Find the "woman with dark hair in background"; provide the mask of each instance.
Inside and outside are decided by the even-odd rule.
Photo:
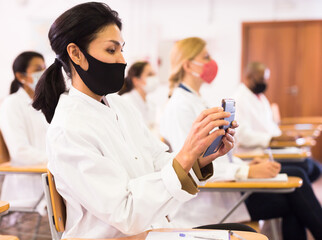
[[[156,89],[158,83],[158,79],[157,79],[153,70],[151,66],[148,62],[144,61],[139,61],[141,62],[136,62],[132,65],[128,71],[128,74],[125,80],[124,84],[122,88],[119,92],[119,95],[121,95],[127,100],[133,104],[139,111],[141,113],[144,120],[147,125],[151,130],[154,129],[155,121],[155,108],[152,104],[147,98],[147,95]]]
[[[212,108],[205,111],[197,118],[187,139],[180,152],[176,155],[166,152],[167,147],[155,138],[133,110],[117,93],[123,87],[125,63],[122,52],[124,43],[121,33],[122,24],[117,13],[103,3],[90,2],[78,5],[68,10],[55,20],[49,31],[50,44],[56,55],[56,60],[43,74],[37,87],[33,105],[37,109],[42,111],[50,125],[47,135],[48,168],[53,173],[58,191],[65,201],[67,212],[67,220],[63,238],[73,237],[92,238],[110,238],[139,233],[154,227],[165,227],[171,225],[169,215],[175,212],[182,203],[196,196],[198,191],[197,185],[188,171],[194,171],[201,182],[207,179],[212,175],[211,161],[228,152],[233,146],[234,125],[226,134],[222,129],[209,134],[210,130],[217,126],[229,124],[221,118],[230,116],[220,108]],[[224,135],[224,143],[221,149],[216,153],[204,158],[200,156],[217,136]],[[67,94],[62,71],[62,66],[71,79],[72,85]]]
[[[42,164],[47,162],[45,142],[45,138],[48,125],[42,113],[36,110],[31,106],[32,100],[37,82],[45,68],[45,64],[43,56],[36,52],[23,52],[13,61],[13,73],[15,78],[11,84],[10,91],[10,95],[2,102],[0,110],[0,128],[2,133],[10,155],[12,165],[18,166]],[[11,208],[20,207],[33,207],[38,203],[43,193],[43,190],[40,176],[25,175],[19,174],[6,175],[2,186],[1,199],[5,199],[10,202]],[[43,214],[44,208],[38,208]]]

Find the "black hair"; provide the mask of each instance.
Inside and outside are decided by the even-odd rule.
[[[68,77],[71,77],[71,70],[70,59],[67,50],[68,43],[74,43],[81,49],[87,50],[90,42],[94,40],[98,32],[108,25],[115,24],[121,31],[122,24],[117,12],[104,3],[94,2],[88,2],[90,3],[79,4],[68,10],[58,17],[52,25],[48,35],[52,50],[56,53],[56,57],[55,61],[44,73],[37,84],[33,103],[32,105],[35,109],[40,110],[44,113],[46,120],[50,123],[53,117],[60,95],[66,91],[66,87],[61,68],[62,66]]]
[[[131,91],[134,87],[133,81],[133,77],[140,77],[143,71],[145,66],[149,63],[145,61],[140,61],[133,64],[128,71],[128,73],[125,79],[124,84],[122,88],[118,93],[120,95],[124,94]]]
[[[12,94],[18,91],[21,86],[22,88],[22,84],[16,77],[16,73],[26,73],[26,71],[29,65],[31,60],[36,57],[38,57],[44,60],[44,59],[43,55],[37,52],[29,51],[25,51],[27,52],[23,52],[16,57],[13,63],[12,68],[14,76],[14,80],[11,82],[10,89],[10,94]]]

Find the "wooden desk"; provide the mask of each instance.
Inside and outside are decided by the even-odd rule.
[[[282,125],[281,127],[280,125],[281,132],[282,130],[282,135],[288,135],[304,137],[309,137],[316,138],[320,136],[321,130],[319,129],[304,129],[300,130],[298,129],[294,129],[294,126],[292,125]]]
[[[243,237],[248,240],[268,240],[268,239],[265,235],[258,233],[249,232],[241,231],[233,231],[235,232],[239,235]],[[97,240],[145,240],[147,236],[149,231],[147,231],[140,234],[134,236],[128,237],[119,238],[107,239],[94,239]],[[156,229],[151,231],[155,231],[162,232],[177,231],[206,231],[208,230],[200,229]],[[70,238],[66,239],[61,239],[64,240],[95,240],[93,239],[73,238]],[[237,238],[233,237],[231,237],[231,240],[238,240]]]
[[[9,203],[4,201],[0,201],[0,213],[4,213],[4,212],[8,211],[9,207]]]
[[[41,165],[23,166],[13,166],[9,165],[12,163],[8,162],[5,162],[0,164],[0,174],[39,174],[46,173],[47,171],[47,169],[46,164]]]
[[[278,161],[280,160],[280,161],[292,159],[298,161],[299,161],[303,160],[311,156],[311,152],[306,150],[304,150],[300,153],[281,154],[272,154],[274,159]],[[260,158],[269,158],[269,155],[265,153],[257,154],[259,153],[249,153],[245,152],[247,153],[237,153],[233,155],[244,160],[249,159],[253,159],[257,157]]]
[[[19,240],[16,236],[2,235],[0,235],[0,240]]]
[[[286,118],[282,118],[281,120],[281,124],[322,124],[322,117],[290,117]]]
[[[303,142],[302,139],[298,139],[295,141],[273,141],[270,143],[270,147],[272,148],[276,148],[293,147],[313,147],[316,143],[316,141],[312,138],[303,138]]]
[[[290,192],[294,190],[294,188],[301,187],[303,182],[301,178],[297,177],[289,176],[287,182],[249,182],[251,181],[239,182],[234,181],[226,182],[209,182],[207,183],[203,186],[199,186],[200,189],[204,189],[210,191],[226,191],[237,190],[237,191],[252,190],[267,191],[267,189],[272,190],[284,189],[282,190],[285,192]]]
[[[39,165],[25,166],[11,166],[9,161],[0,164],[0,175],[15,174],[25,174],[30,175],[28,174],[36,175],[34,174],[39,175],[47,172],[47,169],[46,164]],[[39,204],[42,199],[44,194],[42,194],[36,203],[33,207],[11,207],[10,211],[25,212],[35,212],[36,210],[37,205]]]
[[[199,190],[204,191],[229,192],[244,192],[244,193],[231,209],[229,209],[222,219],[218,223],[223,223],[239,206],[243,202],[252,194],[257,192],[266,193],[288,193],[293,191],[297,188],[302,186],[302,178],[289,176],[287,182],[249,182],[251,181],[243,182],[237,182],[233,181],[229,182],[208,182],[203,186],[199,186]]]

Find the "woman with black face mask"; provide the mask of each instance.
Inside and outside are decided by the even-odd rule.
[[[43,112],[50,125],[47,135],[47,150],[49,161],[48,168],[54,175],[58,191],[65,200],[67,211],[67,221],[63,238],[75,237],[98,238],[111,238],[138,233],[154,227],[170,227],[171,222],[168,216],[174,213],[181,204],[197,195],[197,184],[188,171],[194,171],[197,177],[196,181],[206,181],[213,173],[211,161],[233,149],[234,141],[234,129],[237,123],[225,133],[223,129],[208,133],[215,127],[229,123],[221,119],[230,115],[219,108],[213,108],[206,110],[195,120],[186,142],[177,155],[167,153],[167,147],[153,136],[137,115],[116,92],[120,90],[124,82],[124,71],[126,64],[122,54],[124,43],[121,33],[122,22],[116,13],[105,4],[92,2],[78,5],[63,13],[52,25],[49,32],[50,45],[56,54],[56,60],[43,74],[36,89],[33,107]],[[219,151],[205,158],[200,157],[214,139],[224,134],[224,144]],[[72,80],[71,89],[67,93],[61,67]]]

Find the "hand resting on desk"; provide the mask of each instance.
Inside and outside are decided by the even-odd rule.
[[[254,160],[249,163],[249,169],[248,178],[272,178],[274,177],[280,172],[281,168],[281,167],[280,163],[276,162],[269,161],[268,159],[259,158],[255,158]]]

